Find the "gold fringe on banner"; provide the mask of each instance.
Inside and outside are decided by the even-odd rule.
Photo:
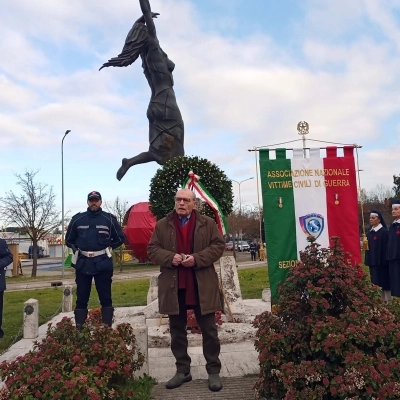
[[[363,231],[362,236],[362,249],[365,250],[369,250],[368,241],[365,230],[365,224],[364,215],[363,204],[362,193],[360,175],[359,162],[358,153],[358,149],[361,146],[355,145],[354,146],[356,150],[357,171],[358,181],[358,185],[359,199],[361,211],[362,227]]]

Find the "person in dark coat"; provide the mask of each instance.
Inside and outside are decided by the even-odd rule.
[[[7,266],[13,262],[13,256],[9,249],[7,244],[4,239],[0,239],[0,338],[4,337],[4,332],[2,328],[3,304],[4,292],[6,289],[6,281],[5,277],[7,268]]]
[[[386,224],[381,213],[373,209],[370,213],[370,220],[371,228],[367,235],[368,243],[368,249],[365,253],[365,265],[369,266],[370,272],[371,282],[382,289],[382,299],[386,301],[391,301],[389,263],[387,260],[387,254],[388,232]]]
[[[400,297],[400,200],[392,200],[392,216],[394,220],[389,229],[387,252],[387,258],[389,262],[389,270],[390,276],[391,292],[392,296]]]
[[[250,242],[249,248],[251,256],[251,260],[254,261],[256,261],[257,246],[256,243],[252,242],[251,244]]]
[[[113,313],[111,290],[113,271],[113,266],[111,250],[117,248],[125,242],[125,236],[115,216],[101,209],[102,199],[100,192],[93,191],[88,194],[87,202],[88,210],[73,216],[67,230],[66,237],[66,245],[72,249],[74,253],[72,264],[76,271],[77,299],[74,313],[77,329],[81,328],[87,317],[88,312],[87,308],[93,280],[94,279],[101,306],[102,322],[110,326],[112,325]]]
[[[180,189],[175,195],[175,209],[164,218],[157,222],[148,246],[148,256],[154,263],[159,264],[161,273],[158,278],[158,298],[160,314],[169,314],[171,341],[171,349],[176,361],[176,374],[166,384],[167,389],[174,389],[193,379],[190,373],[191,359],[187,352],[188,344],[186,325],[187,325],[187,309],[193,309],[203,337],[203,353],[206,360],[206,369],[209,377],[208,382],[210,391],[218,391],[222,389],[222,383],[219,375],[221,367],[221,363],[219,358],[220,348],[217,326],[215,320],[215,312],[222,309],[218,278],[213,264],[222,256],[225,248],[224,240],[212,218],[202,215],[195,208],[195,195],[190,189]]]

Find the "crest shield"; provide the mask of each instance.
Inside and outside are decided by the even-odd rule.
[[[299,217],[299,219],[300,225],[303,231],[307,236],[310,235],[314,237],[316,239],[320,236],[324,228],[324,218],[321,214],[312,213],[304,216]]]

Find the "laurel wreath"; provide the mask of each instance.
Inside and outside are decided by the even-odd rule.
[[[221,209],[222,213],[226,216],[232,212],[233,204],[232,183],[221,169],[215,164],[203,158],[181,156],[170,160],[157,170],[156,175],[151,179],[149,201],[152,212],[158,220],[166,216],[174,207],[174,196],[188,176],[189,171],[192,171],[199,176],[202,183],[218,203]],[[210,207],[206,204],[202,204],[200,212],[214,218],[214,213]]]

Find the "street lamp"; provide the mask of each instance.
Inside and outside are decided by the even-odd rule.
[[[254,179],[254,177],[251,177],[241,181],[232,180],[231,178],[231,181],[237,183],[239,187],[239,214],[241,217],[241,208],[242,210],[241,203],[241,193],[240,189],[241,183],[242,183],[249,180]],[[235,236],[233,241],[234,245],[234,251],[235,249]],[[235,250],[233,256],[236,257]],[[235,231],[235,235],[236,237],[236,233]],[[242,239],[240,236],[240,240]]]
[[[63,143],[66,136],[70,131],[71,130],[67,130],[64,135],[62,139],[61,146],[61,152],[62,182],[62,276],[64,279],[64,268],[65,256],[64,231],[64,181],[63,160]]]
[[[251,177],[244,180],[240,181],[233,180],[231,179],[232,182],[236,182],[238,184],[239,188],[239,213],[241,216],[241,194],[240,187],[241,183],[242,183],[249,180],[254,179],[254,177]]]

